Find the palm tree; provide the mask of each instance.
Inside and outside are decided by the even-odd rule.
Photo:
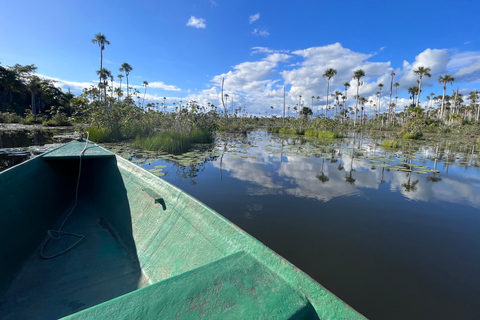
[[[334,77],[337,73],[337,70],[332,68],[327,68],[329,69],[326,69],[324,74],[322,76],[325,78],[327,78],[327,86],[326,103],[326,107],[325,111],[327,109],[328,105],[329,87],[329,83],[330,79]],[[326,116],[326,111],[325,112],[325,118]]]
[[[419,92],[419,87],[417,86],[413,86],[408,89],[408,92],[411,96],[411,98],[413,102],[412,104],[415,104],[415,99]]]
[[[395,75],[394,71],[392,69],[391,72],[391,82],[390,91],[389,106],[388,110],[387,121],[388,125],[390,125],[391,112],[392,100],[393,82],[393,79]]]
[[[119,69],[119,71],[124,72],[125,72],[127,83],[127,97],[129,97],[129,87],[128,78],[129,74],[133,69],[128,63],[124,62]]]
[[[385,86],[381,83],[377,86],[379,87],[378,100],[378,114],[380,114],[381,106],[381,94],[382,88]]]
[[[319,102],[321,97],[319,96],[316,97],[318,105],[317,106],[317,114],[319,110]]]
[[[100,48],[101,52],[101,61],[100,70],[104,69],[103,68],[103,50],[105,49],[105,45],[110,45],[110,42],[107,40],[105,35],[101,33],[97,33],[96,35],[95,33],[95,38],[91,40],[93,44],[98,44]],[[101,80],[101,76],[99,79],[99,83],[100,85],[102,78]]]
[[[397,94],[398,88],[400,85],[397,81],[394,85],[395,89],[395,104],[393,114],[394,114],[394,118],[395,118],[396,110],[396,106],[398,102],[398,96]]]
[[[440,115],[443,120],[444,116],[444,110],[445,92],[447,87],[447,83],[450,83],[452,87],[455,80],[453,76],[449,74],[445,74],[447,75],[441,76],[438,79],[438,83],[441,84],[443,83],[444,84],[443,88],[443,92],[441,108],[441,115]]]
[[[365,76],[365,71],[362,69],[357,69],[359,70],[355,70],[354,73],[353,79],[356,79],[357,81],[357,88],[356,103],[354,121],[354,128],[356,125],[357,112],[358,106],[359,88],[363,83],[364,82],[360,82],[360,79]]]
[[[430,79],[431,75],[430,73],[431,69],[430,67],[425,67],[421,66],[412,72],[415,72],[413,73],[419,76],[419,90],[418,92],[416,106],[419,106],[419,102],[420,98],[421,88],[423,76],[429,77]]]
[[[347,93],[347,91],[350,86],[351,85],[347,82],[346,81],[343,85],[345,89],[344,102],[344,109],[348,108],[347,107],[347,106],[346,102],[348,98]],[[343,117],[342,120],[343,122]]]
[[[143,100],[142,104],[142,108],[144,106],[144,102],[146,94],[147,87],[149,83],[147,81],[143,81],[143,85],[145,88]]]
[[[106,90],[108,82],[108,80],[111,76],[111,72],[107,69],[105,68],[103,68],[97,71],[97,76],[98,74],[101,81],[99,85],[100,87],[104,89],[104,98],[106,101]],[[103,83],[102,81],[103,79]]]
[[[119,78],[119,92],[121,92],[121,88],[122,78],[125,77],[121,74],[120,74],[118,75],[117,76],[118,80]]]

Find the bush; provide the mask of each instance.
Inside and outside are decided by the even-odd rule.
[[[43,123],[41,123],[45,126],[70,126],[71,124],[64,113],[58,113],[60,114],[56,114],[49,120],[43,121]]]
[[[22,118],[18,115],[14,113],[10,113],[6,112],[7,113],[1,113],[0,111],[0,123],[20,123],[22,120]]]

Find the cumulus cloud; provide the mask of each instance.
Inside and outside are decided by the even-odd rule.
[[[206,23],[205,19],[201,18],[196,18],[195,16],[191,16],[188,22],[187,21],[187,26],[189,26],[197,28],[206,28]]]
[[[368,61],[373,55],[353,51],[344,47],[339,43],[320,47],[314,47],[302,50],[292,52],[293,54],[303,58],[298,68],[287,70],[282,73],[286,84],[291,84],[290,95],[292,99],[297,100],[299,95],[306,96],[319,96],[325,101],[327,86],[327,79],[322,77],[326,69],[333,68],[337,70],[337,75],[330,80],[330,93],[334,92],[336,88],[341,88],[345,82],[349,82],[351,86],[349,90],[351,98],[356,92],[356,81],[352,81],[354,70],[363,69],[366,75],[362,80],[365,84],[359,88],[359,93],[364,96],[374,94],[378,89],[378,83],[382,82],[385,83],[389,78],[390,62],[372,62]]]
[[[475,82],[480,82],[480,52],[476,51],[476,52],[469,51],[471,52],[466,52],[454,54],[448,66],[454,73],[453,75],[456,81]]]
[[[251,15],[249,18],[249,22],[250,24],[254,22],[255,21],[257,21],[260,17],[260,13],[256,13],[258,14]]]
[[[150,82],[148,86],[148,87],[152,88],[161,89],[169,91],[179,91],[181,90],[173,85],[167,85],[163,82],[161,81],[157,81],[155,82]]]
[[[265,37],[269,36],[269,32],[266,30],[256,29],[256,27],[252,33],[253,35]]]
[[[82,90],[96,84],[97,83],[91,82],[77,82],[59,79],[59,78],[50,77],[45,75],[39,74],[35,74],[40,78],[41,78],[54,81],[55,82],[55,86],[62,89],[63,90],[68,90],[69,88],[75,90]]]
[[[415,61],[411,63],[404,61],[402,70],[403,74],[399,80],[402,89],[406,89],[417,84],[418,76],[413,72],[421,66],[431,68],[431,78],[424,77],[422,81],[422,88],[426,87],[430,84],[437,81],[438,75],[446,73],[448,64],[451,59],[447,49],[427,49],[415,57]]]

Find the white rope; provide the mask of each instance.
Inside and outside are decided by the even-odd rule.
[[[86,142],[85,146],[79,155],[79,167],[76,188],[74,205],[63,221],[58,230],[51,229],[47,231],[48,236],[47,241],[42,245],[40,253],[40,257],[44,259],[51,259],[63,254],[69,251],[85,238],[85,235],[82,235],[69,232],[63,231],[62,230],[66,222],[70,216],[73,212],[77,204],[78,200],[79,182],[80,182],[82,163],[82,156],[86,150],[88,145],[89,132],[87,132]],[[44,250],[47,245],[51,239],[58,240],[60,239],[62,235],[71,235],[80,239],[67,248],[60,252],[53,255],[47,256],[44,254]]]

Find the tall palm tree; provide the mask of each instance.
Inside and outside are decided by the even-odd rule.
[[[111,72],[107,69],[105,68],[103,68],[97,71],[97,76],[98,74],[101,81],[99,85],[104,91],[104,98],[106,101],[107,93],[106,95],[106,91],[108,84],[108,80],[111,76]]]
[[[415,99],[419,92],[419,87],[417,86],[413,86],[409,88],[408,87],[408,92],[411,96],[411,98],[413,102],[412,104],[415,104]]]
[[[419,106],[419,104],[421,89],[423,76],[429,77],[430,79],[431,75],[430,73],[431,69],[430,67],[425,67],[421,66],[412,72],[414,72],[414,74],[418,75],[419,79],[419,90],[418,92],[416,106]]]
[[[121,74],[118,74],[120,75],[117,75],[117,77],[119,80],[119,99],[120,97],[121,92],[121,88],[122,78],[125,77]]]
[[[147,81],[143,81],[143,82],[142,86],[143,85],[145,89],[144,94],[142,105],[142,107],[144,106],[144,102],[146,94],[147,87],[149,83]]]
[[[348,108],[347,107],[347,106],[346,102],[348,98],[347,93],[347,91],[350,86],[351,85],[347,82],[346,81],[343,85],[345,89],[344,102],[344,109]],[[344,117],[341,119],[345,118],[345,114],[344,112]]]
[[[318,105],[317,106],[317,114],[319,110],[319,102],[321,97],[319,96],[316,97]]]
[[[381,106],[381,93],[382,89],[384,86],[381,82],[378,86],[379,88],[378,103],[378,114],[380,114]]]
[[[365,71],[362,69],[357,69],[359,70],[355,70],[354,73],[353,79],[357,80],[357,86],[356,103],[354,121],[354,127],[356,126],[356,122],[358,106],[359,88],[359,87],[364,83],[360,81],[361,78],[365,76]]]
[[[387,119],[387,124],[390,125],[391,112],[392,100],[393,83],[393,79],[395,75],[394,71],[392,69],[391,71],[391,81],[390,92],[389,105]]]
[[[441,118],[443,119],[445,115],[444,105],[446,88],[447,88],[447,83],[450,83],[452,87],[455,80],[453,76],[449,74],[445,74],[447,75],[441,76],[438,79],[438,83],[441,84],[443,83],[444,84],[443,89],[443,93],[441,107]]]
[[[334,77],[337,73],[337,70],[332,68],[327,68],[329,69],[326,69],[324,74],[322,76],[325,78],[327,78],[327,86],[326,103],[326,109],[324,110],[327,110],[328,105],[329,89],[329,83],[330,79]],[[325,118],[326,116],[326,111],[325,112]]]
[[[110,42],[107,40],[105,35],[101,33],[97,33],[96,35],[95,33],[95,38],[91,40],[93,44],[98,44],[100,48],[101,52],[101,61],[100,70],[104,69],[103,68],[103,50],[105,49],[105,45],[110,45]],[[102,80],[100,76],[99,81],[100,84]]]
[[[395,89],[395,105],[393,113],[394,119],[395,117],[396,111],[396,107],[398,102],[398,98],[397,91],[398,93],[398,88],[400,85],[397,81],[394,85]]]
[[[359,102],[361,106],[361,117],[360,119],[361,125],[364,124],[364,118],[365,110],[364,112],[365,104],[366,103],[368,102],[366,98],[364,97],[359,97]]]
[[[125,72],[127,83],[127,97],[129,97],[129,85],[128,78],[129,74],[133,69],[128,63],[124,62],[119,69],[120,72]]]

